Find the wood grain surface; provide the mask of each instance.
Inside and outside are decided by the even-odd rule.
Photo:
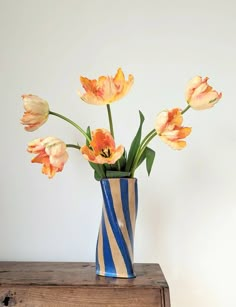
[[[87,307],[94,306],[115,306],[120,307],[125,306],[136,307],[140,306],[145,307],[151,306],[162,307],[170,307],[169,288],[161,269],[158,264],[149,264],[139,263],[134,265],[135,270],[137,277],[132,279],[110,278],[95,275],[95,263],[55,262],[0,262],[0,306],[38,306],[54,307],[75,306]]]

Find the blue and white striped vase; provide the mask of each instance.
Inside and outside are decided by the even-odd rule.
[[[96,251],[96,274],[108,277],[127,278],[131,278],[136,277],[133,268],[133,250],[135,226],[138,206],[138,198],[137,179],[133,178],[113,178],[109,179],[101,179],[101,185],[104,203],[103,204],[102,217],[98,237]]]

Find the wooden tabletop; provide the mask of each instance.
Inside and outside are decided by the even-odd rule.
[[[137,276],[136,278],[128,279],[114,278],[98,276],[95,273],[95,263],[77,262],[0,262],[0,285],[31,285],[64,286],[68,285],[91,286],[103,286],[109,284],[110,286],[119,287],[163,287],[167,286],[166,280],[158,264],[142,263],[133,264]]]
[[[113,303],[116,306],[170,306],[168,285],[160,267],[158,264],[142,263],[136,263],[134,267],[137,277],[129,279],[114,278],[98,276],[95,273],[95,264],[86,262],[0,262],[0,299],[3,302],[12,302],[11,306],[49,306],[63,306],[69,300],[73,300],[73,306],[94,306],[99,305],[98,302],[101,302],[101,306],[113,306],[111,303],[111,297],[117,297],[117,305]],[[126,296],[127,305],[122,305],[121,300]],[[135,297],[138,301],[135,304]],[[77,305],[79,299],[81,303]],[[0,306],[8,306],[2,305],[0,300]],[[14,305],[14,301],[19,303]],[[26,302],[21,304],[18,302]]]

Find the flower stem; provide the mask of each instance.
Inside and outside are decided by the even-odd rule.
[[[180,113],[183,114],[190,108],[192,107],[189,105]]]
[[[81,146],[79,145],[70,144],[66,144],[66,147],[71,148],[75,148],[79,150],[80,150]]]
[[[150,136],[151,136],[155,133],[156,136],[156,130],[154,129],[152,130],[147,134],[143,140],[140,145],[141,148],[146,141],[147,140],[148,140]]]
[[[114,132],[112,118],[111,109],[109,104],[105,105],[107,106],[107,110],[109,122],[110,130],[111,134],[114,140]]]
[[[150,142],[157,134],[156,130],[154,129],[149,133],[148,133],[141,143],[138,149],[135,157],[134,162],[131,169],[131,178],[135,177],[134,176],[135,171],[138,165],[140,159],[147,146]]]
[[[49,114],[56,116],[66,121],[72,125],[80,131],[88,141],[89,143],[91,140],[84,130],[78,125],[74,122],[68,118],[58,113],[51,111],[49,111]]]

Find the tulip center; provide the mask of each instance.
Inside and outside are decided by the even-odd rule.
[[[100,154],[101,156],[105,158],[109,158],[111,155],[111,153],[110,148],[105,148],[104,150],[103,148]]]

